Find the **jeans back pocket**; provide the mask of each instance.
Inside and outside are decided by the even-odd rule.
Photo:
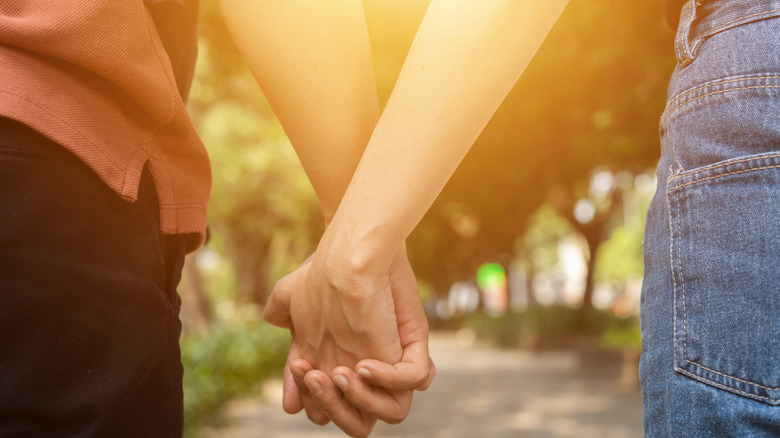
[[[734,159],[673,175],[668,181],[666,194],[669,212],[671,267],[674,283],[674,336],[675,370],[701,382],[772,405],[780,405],[780,153],[775,152]]]

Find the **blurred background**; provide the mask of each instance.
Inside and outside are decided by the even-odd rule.
[[[638,312],[642,273],[642,237],[645,211],[655,189],[654,167],[660,154],[657,124],[664,105],[667,81],[674,67],[672,34],[665,21],[665,0],[572,0],[535,58],[409,240],[408,249],[432,329],[432,355],[440,370],[432,389],[418,395],[409,420],[400,426],[379,425],[375,436],[461,437],[465,436],[641,436],[641,402],[636,374],[640,345]],[[231,41],[214,0],[202,0],[200,58],[188,107],[211,156],[214,181],[209,218],[212,241],[187,259],[181,287],[185,376],[185,412],[188,436],[341,436],[334,427],[320,428],[307,424],[305,416],[289,417],[281,410],[279,379],[289,343],[287,332],[264,325],[259,315],[275,280],[296,268],[313,251],[324,228],[316,198],[279,123]],[[365,0],[381,104],[386,102],[427,5],[427,0]]]

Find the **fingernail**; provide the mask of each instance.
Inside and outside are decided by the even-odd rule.
[[[312,394],[312,395],[316,396],[320,394],[322,390],[320,385],[317,381],[313,380],[307,380],[309,381],[304,381],[306,385],[309,389]]]
[[[346,378],[341,375],[337,375],[333,377],[333,380],[336,385],[342,392],[346,391],[348,386],[348,382]]]
[[[358,375],[364,378],[370,378],[371,376],[371,371],[366,368],[361,367],[357,372]]]

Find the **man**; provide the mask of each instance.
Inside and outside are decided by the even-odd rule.
[[[183,106],[194,66],[197,1],[41,1],[11,0],[0,3],[0,303],[0,437],[173,437],[182,435],[182,399],[177,286],[185,253],[198,247],[205,238],[206,207],[211,186],[207,154]]]
[[[210,176],[207,154],[184,108],[196,54],[198,5],[195,0],[127,1],[100,0],[51,2],[11,0],[0,5],[0,302],[0,437],[179,437],[182,433],[182,369],[178,343],[180,331],[178,285],[185,253],[195,250],[205,239]],[[423,347],[419,356],[427,374],[426,324],[407,337]],[[410,314],[418,322],[425,316]]]

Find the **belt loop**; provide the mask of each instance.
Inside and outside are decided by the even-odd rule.
[[[675,48],[676,56],[680,66],[684,67],[692,63],[695,58],[698,46],[696,48],[692,47],[692,42],[690,36],[693,24],[697,17],[697,8],[701,3],[702,0],[688,0],[683,6],[681,11],[680,20],[675,40]]]

